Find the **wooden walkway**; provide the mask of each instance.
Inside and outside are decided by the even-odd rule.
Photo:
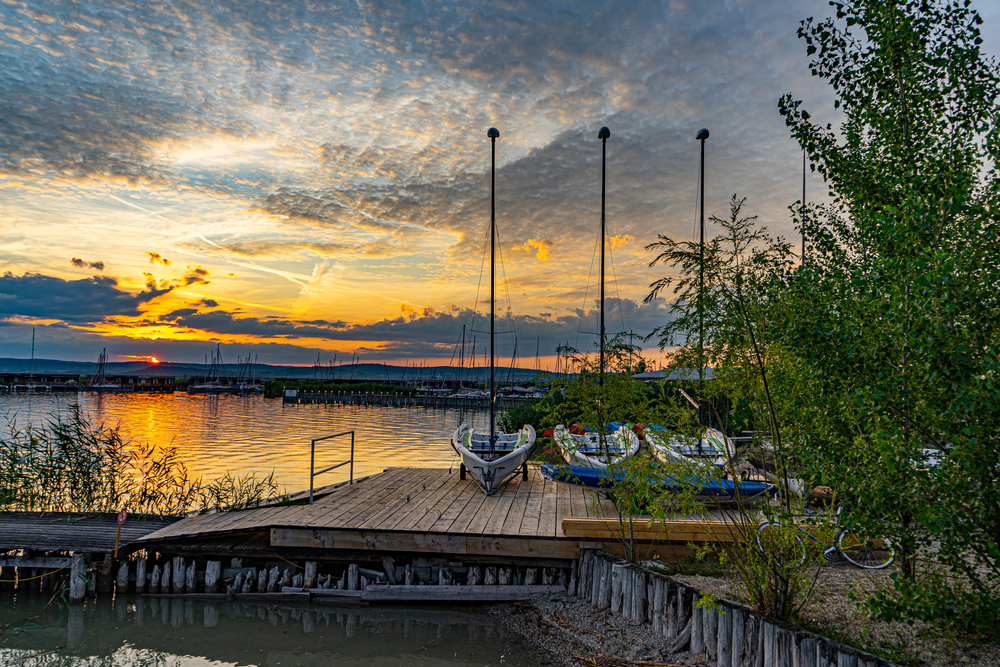
[[[577,558],[581,540],[563,533],[563,518],[574,517],[615,516],[610,501],[600,498],[595,508],[595,493],[580,486],[546,480],[536,468],[530,468],[527,481],[517,477],[502,491],[488,498],[470,478],[459,480],[458,469],[392,468],[349,485],[345,483],[322,490],[326,493],[313,504],[213,514],[188,518],[139,539],[132,547],[165,551],[194,549],[204,552],[247,553],[326,550],[444,554],[522,558]]]
[[[114,547],[118,525],[115,514],[36,512],[0,512],[0,551],[25,549],[33,551],[66,551],[111,552]],[[130,518],[122,525],[120,549],[125,549],[131,543],[145,535],[156,532],[174,523],[178,519],[148,519]]]

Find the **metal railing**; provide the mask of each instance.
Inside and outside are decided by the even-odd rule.
[[[355,432],[352,430],[328,436],[312,439],[311,444],[310,473],[309,504],[313,504],[314,478],[319,475],[349,464],[350,470],[349,484],[353,484],[353,471],[355,440]],[[351,435],[351,452],[350,459],[333,465],[318,471],[314,471],[315,453],[315,447],[316,443],[322,441],[344,436]]]

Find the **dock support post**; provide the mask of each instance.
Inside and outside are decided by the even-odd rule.
[[[406,564],[404,571],[404,584],[408,586],[410,585],[414,585],[414,574],[411,564]],[[343,577],[340,581],[343,582]],[[470,577],[471,575],[471,568],[470,570]],[[471,580],[470,583],[471,586]]]
[[[86,596],[87,580],[87,565],[84,553],[73,553],[71,563],[71,567],[69,591],[69,598],[71,602],[76,603],[82,602]],[[4,568],[7,569],[13,570],[13,568]]]
[[[467,583],[471,586],[480,585],[480,580],[481,570],[479,566],[473,566],[469,568]]]
[[[714,605],[703,607],[703,632],[705,647],[705,658],[710,664],[716,661],[717,654],[717,643],[719,630],[718,615],[718,607]]]
[[[97,573],[97,592],[102,593],[111,593],[113,588],[112,569],[112,557],[111,553],[105,553],[102,561],[98,564]]]
[[[662,636],[664,628],[664,603],[666,583],[661,577],[655,575],[653,589],[652,618],[654,633]]]
[[[187,567],[185,571],[185,593],[197,593],[197,575],[196,564],[193,560]]]
[[[537,577],[537,568],[526,568],[525,573],[525,585],[535,585]]]
[[[351,591],[359,590],[359,573],[357,564],[350,564],[348,569],[347,576],[348,581],[347,584],[347,590],[353,590]]]
[[[155,594],[160,593],[162,572],[160,564],[154,564],[150,584],[150,593]]]
[[[486,585],[497,585],[497,567],[486,567],[485,570],[483,583]]]
[[[184,559],[178,556],[173,558],[172,561],[171,573],[172,573],[171,587],[174,594],[184,593],[185,583],[185,566]]]
[[[206,565],[205,578],[205,593],[217,593],[218,591],[221,572],[221,561],[208,561]],[[242,585],[238,588],[242,589]]]
[[[731,624],[731,661],[733,665],[740,665],[741,656],[744,654],[746,644],[748,640],[746,633],[746,612],[742,609],[731,608],[726,611],[732,617]]]
[[[316,575],[318,567],[318,563],[314,561],[306,561],[304,571],[303,588],[308,589],[316,588],[317,582]],[[395,583],[391,580],[390,578],[390,583]]]
[[[128,561],[121,562],[121,564],[117,573],[116,580],[116,594],[122,594],[127,593],[129,580],[129,566]]]
[[[498,574],[498,581],[499,585],[510,585],[512,582],[512,568],[508,566],[499,568]]]
[[[141,594],[145,592],[146,582],[146,558],[138,558],[136,566],[136,582],[135,589],[136,593]]]

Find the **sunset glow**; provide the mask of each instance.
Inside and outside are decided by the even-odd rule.
[[[777,97],[790,90],[807,99],[831,96],[810,74],[795,33],[800,17],[826,10],[821,0],[763,0],[751,3],[619,3],[613,7],[479,4],[461,0],[442,3],[311,3],[199,4],[163,8],[28,0],[0,7],[3,96],[0,113],[0,261],[0,356],[28,357],[33,326],[41,357],[95,360],[103,347],[113,356],[200,362],[217,343],[266,363],[305,364],[360,356],[369,362],[448,361],[465,330],[481,351],[489,291],[482,271],[489,213],[489,126],[498,126],[497,217],[503,259],[497,306],[516,333],[522,366],[538,355],[552,362],[557,344],[591,347],[597,312],[596,255],[600,200],[600,125],[612,128],[608,148],[608,328],[643,335],[665,320],[666,302],[641,303],[658,274],[644,248],[661,233],[694,238],[698,127],[708,127],[706,213],[722,215],[733,192],[748,195],[748,206],[777,234],[796,235],[787,207],[801,197],[801,154],[775,110]],[[822,199],[822,181],[809,174],[810,198]],[[513,334],[501,342],[501,356],[513,353]]]

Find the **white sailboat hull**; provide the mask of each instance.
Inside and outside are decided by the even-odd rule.
[[[707,429],[698,443],[693,445],[667,432],[655,432],[647,428],[645,439],[650,449],[657,459],[665,463],[681,460],[706,462],[719,467],[727,465],[730,459],[735,453],[735,447],[727,437],[716,429]]]
[[[500,490],[518,471],[529,458],[534,447],[536,436],[534,428],[529,425],[524,426],[517,434],[497,434],[497,441],[492,452],[490,451],[488,434],[474,432],[468,424],[462,424],[455,432],[452,439],[453,447],[462,459],[462,464],[484,492],[489,496]]]
[[[571,465],[582,465],[598,469],[602,469],[638,452],[640,445],[640,441],[634,432],[626,426],[622,426],[614,432],[605,436],[607,440],[606,446],[601,446],[599,435],[591,433],[583,435],[572,434],[561,424],[554,430],[554,439],[564,459]]]

